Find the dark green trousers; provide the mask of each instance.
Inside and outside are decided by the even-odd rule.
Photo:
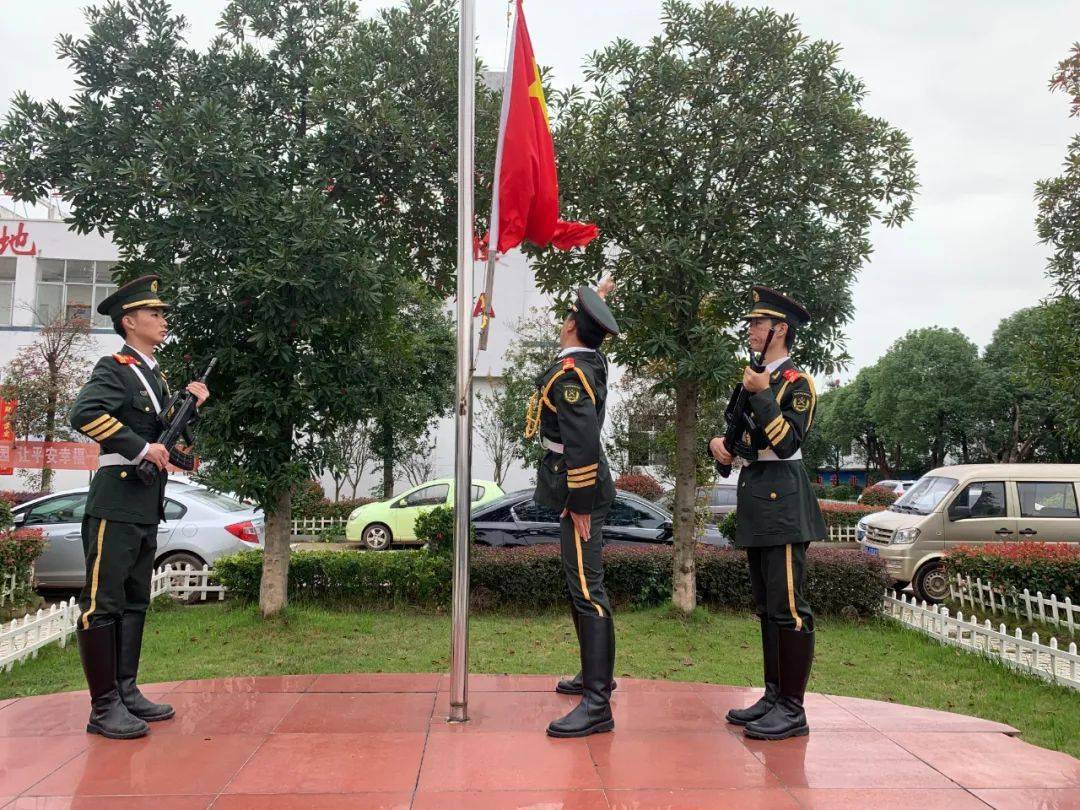
[[[811,609],[804,595],[804,583],[808,542],[775,546],[755,547],[747,549],[752,591],[757,615],[782,627],[807,631],[813,630],[813,617]]]
[[[157,546],[157,524],[136,524],[85,516],[82,522],[82,539],[86,563],[86,581],[79,598],[81,613],[79,624],[81,628],[88,629],[117,620],[126,612],[146,612],[150,603],[151,581]]]
[[[579,538],[569,514],[560,520],[560,540],[562,564],[571,599],[572,609],[579,615],[597,615],[610,618],[612,614],[604,585],[602,553],[603,540],[602,529],[611,505],[607,504],[591,512],[590,538]]]

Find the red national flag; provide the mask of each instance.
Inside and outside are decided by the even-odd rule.
[[[516,0],[516,19],[512,42],[512,56],[505,79],[495,177],[496,181],[488,245],[494,240],[498,253],[503,253],[527,240],[539,246],[551,245],[564,250],[587,244],[598,235],[597,226],[587,223],[560,221],[557,170],[545,99],[536,62],[522,9],[522,0]]]

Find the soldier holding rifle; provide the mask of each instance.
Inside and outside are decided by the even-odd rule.
[[[765,694],[750,707],[728,711],[727,722],[745,726],[746,737],[773,741],[809,733],[803,702],[814,653],[814,619],[803,590],[808,543],[825,538],[826,528],[801,459],[801,446],[813,422],[816,394],[810,376],[797,370],[788,356],[797,329],[810,321],[809,311],[788,297],[763,286],[754,286],[752,310],[747,315],[751,353],[762,353],[761,361],[748,367],[726,413],[730,428],[726,436],[712,439],[708,448],[722,475],[728,474],[733,463],[741,466],[738,484],[736,546],[747,550],[755,608],[759,617],[764,664]]]
[[[78,645],[91,697],[91,712],[86,731],[119,740],[145,736],[149,723],[173,717],[173,707],[148,701],[136,685],[145,619],[149,603],[158,524],[164,517],[164,494],[171,449],[158,441],[162,431],[162,404],[169,400],[169,387],[153,355],[168,333],[165,314],[169,306],[160,298],[158,277],[144,276],[121,287],[100,303],[96,311],[111,318],[114,329],[126,342],[120,352],[100,359],[69,413],[72,427],[100,444],[99,469],[92,480],[81,528],[86,562],[86,582],[79,599]],[[210,395],[204,382],[189,383],[183,396],[201,405]],[[139,463],[148,461],[157,472],[148,485],[137,473]]]

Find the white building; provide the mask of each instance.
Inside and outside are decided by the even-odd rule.
[[[22,217],[0,206],[0,369],[7,365],[20,348],[36,339],[42,319],[46,321],[62,310],[82,312],[92,317],[93,358],[117,351],[121,344],[108,319],[94,313],[97,303],[115,289],[109,273],[119,254],[111,239],[95,234],[80,235],[69,229],[54,211],[42,218]],[[491,322],[489,348],[478,356],[475,387],[477,394],[499,384],[503,371],[504,353],[515,336],[513,326],[533,309],[549,307],[550,299],[538,292],[525,257],[516,251],[499,260],[493,298],[496,318]],[[454,475],[454,421],[452,417],[441,420],[433,431],[433,478]],[[478,439],[474,440],[473,473],[477,479],[493,479],[493,467]],[[514,465],[504,479],[505,490],[530,486],[535,472]],[[57,470],[54,485],[56,489],[84,485],[88,479],[87,472]],[[357,493],[366,496],[381,477],[380,469],[369,470]],[[22,489],[17,476],[0,476],[0,489]],[[485,266],[476,264],[473,287],[479,293],[483,288]],[[397,482],[398,490],[408,483],[402,475]],[[332,482],[326,480],[323,487],[332,495]],[[620,374],[613,368],[613,383]]]

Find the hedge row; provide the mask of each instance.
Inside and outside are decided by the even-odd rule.
[[[618,477],[614,482],[617,489],[629,492],[650,501],[658,501],[664,494],[664,489],[660,482],[652,476],[644,474],[625,474]]]
[[[23,589],[28,588],[30,580],[29,574],[34,561],[45,551],[46,543],[43,531],[39,528],[29,528],[0,530],[0,579],[14,573],[16,585],[15,601],[20,601],[24,594]]]
[[[291,555],[289,585],[290,600],[344,603],[364,607],[446,608],[450,603],[452,562],[449,556],[421,551],[395,553],[303,551]],[[548,610],[566,605],[564,576],[558,549],[550,545],[515,549],[473,549],[471,573],[471,602],[477,610]],[[809,549],[805,587],[811,604],[817,613],[869,616],[879,611],[887,580],[881,560],[854,551],[822,548]],[[672,551],[667,546],[644,549],[611,547],[604,549],[605,581],[610,600],[619,608],[661,605],[671,599]],[[699,603],[713,607],[746,610],[752,606],[746,555],[740,551],[699,548],[696,558]],[[253,601],[258,598],[263,552],[247,551],[217,560],[214,573],[234,598]]]
[[[0,490],[0,501],[6,502],[9,506],[17,506],[29,501],[45,495],[52,494],[46,491],[28,491]]]
[[[984,546],[963,546],[949,553],[946,559],[946,567],[950,576],[960,575],[991,582],[996,586],[1021,592],[1026,588],[1032,594],[1041,591],[1045,597],[1053,594],[1062,599],[1068,597],[1075,603],[1080,601],[1080,544],[1028,542],[1007,543]]]

